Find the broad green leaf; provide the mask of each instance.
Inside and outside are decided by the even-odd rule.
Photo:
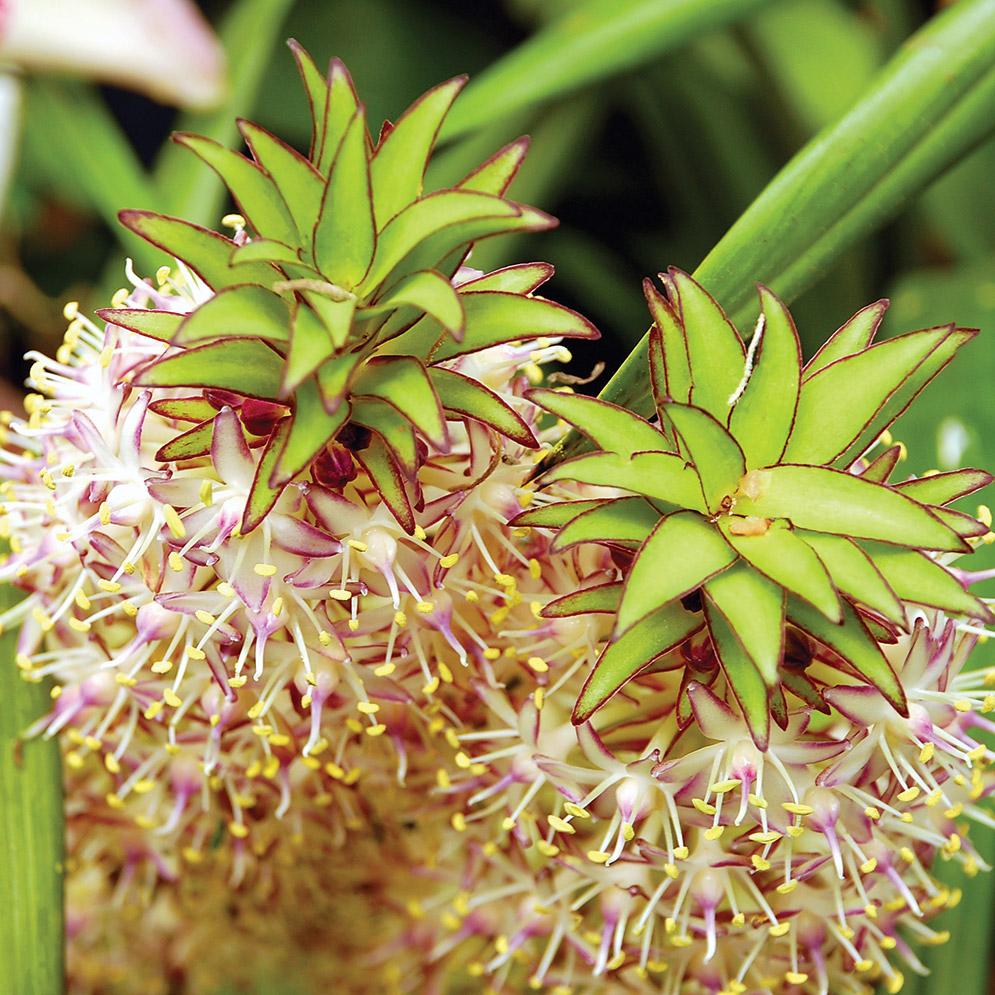
[[[765,287],[759,287],[763,326],[756,332],[761,338],[749,379],[730,416],[729,431],[741,447],[749,469],[776,463],[780,458],[792,429],[797,405],[801,372],[801,347],[793,321],[784,304]]]
[[[678,511],[660,520],[640,549],[629,572],[615,627],[616,633],[623,633],[660,607],[697,589],[706,581],[730,567],[737,559],[736,554],[716,527],[701,515],[691,511]],[[599,509],[580,517],[598,514]],[[567,529],[578,524],[576,519]]]
[[[529,508],[518,515],[509,523],[512,527],[560,529],[580,514],[591,509],[604,505],[607,501],[601,500],[580,500],[561,502]]]
[[[318,68],[309,52],[295,39],[289,39],[288,44],[294,57],[311,110],[312,132],[309,158],[314,161],[318,161],[325,130],[325,117],[328,99],[328,81]]]
[[[289,348],[284,367],[280,393],[281,398],[287,398],[333,354],[333,344],[324,324],[310,307],[299,303],[294,314],[290,328]]]
[[[25,680],[13,661],[18,648],[16,626],[2,636],[4,666],[0,681],[3,706],[0,710],[0,892],[4,905],[4,926],[0,949],[0,991],[30,995],[47,995],[63,991],[65,934],[63,882],[65,812],[62,783],[62,764],[59,739],[37,737],[26,741],[25,731],[52,708],[51,683]],[[21,596],[9,584],[0,588],[0,610],[13,609]]]
[[[971,595],[955,577],[929,556],[916,550],[898,549],[882,544],[865,544],[865,548],[877,568],[898,597],[907,602],[941,609],[949,614],[962,615],[988,622],[993,620],[992,614],[980,600]]]
[[[706,596],[704,604],[712,644],[727,681],[735,696],[753,740],[760,750],[766,750],[769,740],[770,723],[769,688],[744,646],[717,605]]]
[[[517,294],[497,291],[482,291],[462,296],[465,313],[465,330],[462,342],[449,338],[442,341],[432,355],[431,362],[436,363],[506,342],[544,337],[563,337],[587,339],[596,339],[600,333],[589,321],[575,311],[540,297],[524,297]]]
[[[186,315],[181,313],[133,308],[103,308],[96,311],[97,316],[106,322],[119,326],[166,343],[172,340]]]
[[[396,461],[408,477],[413,478],[418,468],[418,451],[417,442],[413,427],[409,421],[387,402],[372,398],[355,398],[352,402],[352,421],[377,433],[389,448]]]
[[[371,164],[374,208],[378,229],[385,227],[386,223],[420,196],[425,169],[441,125],[457,95],[466,83],[467,77],[461,76],[440,84],[420,97],[400,118],[375,151]]]
[[[388,223],[380,233],[373,262],[360,290],[368,292],[381,284],[408,254],[431,236],[445,229],[481,219],[508,219],[520,216],[520,208],[516,204],[491,195],[462,190],[443,190],[420,199],[405,209]],[[432,268],[449,251],[445,248],[437,257],[419,268]]]
[[[831,463],[851,446],[885,403],[949,334],[950,328],[909,333],[883,342],[862,352],[836,361],[806,381],[801,390],[794,426],[784,454],[785,461],[818,464]]]
[[[873,686],[903,715],[908,715],[905,695],[900,682],[891,666],[861,620],[850,606],[844,602],[844,621],[842,625],[832,624],[805,602],[791,597],[787,607],[787,619],[813,638],[822,643],[847,662],[856,674]]]
[[[353,385],[353,393],[382,399],[399,411],[425,438],[442,451],[448,451],[448,432],[439,399],[424,366],[414,357],[373,358],[364,365]]]
[[[803,373],[803,381],[807,380],[832,363],[863,351],[871,344],[888,308],[890,301],[883,299],[864,307],[847,320],[818,350],[812,358],[805,366]]]
[[[992,483],[992,475],[984,470],[967,468],[949,472],[934,474],[895,484],[895,488],[907,496],[923,504],[936,505],[945,505],[960,497],[968,495]]]
[[[326,184],[319,216],[315,227],[313,251],[317,268],[332,282],[350,291],[357,286],[370,267],[377,241],[373,212],[369,167],[367,156],[365,118],[361,110],[354,116],[343,137]]]
[[[326,176],[341,145],[345,133],[360,110],[360,105],[351,76],[340,58],[334,58],[330,61],[324,108],[324,120],[321,132],[320,147],[310,158],[317,163],[319,172]],[[364,124],[363,131],[364,143],[366,138]]]
[[[944,551],[966,551],[963,542],[950,530],[944,526],[924,507],[892,489],[841,471],[823,467],[786,464],[750,473],[757,495],[754,500],[741,496],[736,505],[736,513],[769,518],[787,518],[798,528]]]
[[[611,582],[580,590],[557,598],[547,603],[540,612],[541,617],[555,619],[590,614],[613,614],[617,609],[622,591],[622,582]]]
[[[325,410],[330,414],[334,413],[348,394],[350,381],[362,358],[361,353],[346,353],[328,358],[317,370],[317,380]]]
[[[697,39],[708,30],[739,20],[765,4],[765,0],[670,0],[662,4],[657,0],[587,0],[569,5],[568,11],[474,78],[449,117],[443,130],[443,139],[453,139],[495,121],[495,115],[508,115],[645,63],[667,51]]]
[[[783,588],[810,603],[832,621],[838,622],[842,619],[840,602],[827,568],[815,552],[790,529],[775,525],[758,535],[738,535],[723,527],[723,534],[731,546],[758,571]]]
[[[798,535],[812,548],[825,565],[836,587],[849,598],[866,606],[895,624],[905,627],[905,612],[895,593],[889,586],[871,560],[857,544],[844,537],[799,530]]]
[[[663,361],[663,378],[655,381],[658,403],[665,399],[685,403],[689,401],[692,384],[687,345],[683,328],[671,305],[648,278],[642,285],[652,319],[656,328]]]
[[[156,459],[162,462],[169,462],[185,460],[207,455],[211,452],[214,426],[213,416],[218,413],[214,411],[210,420],[203,423],[179,435],[161,447],[156,454]]]
[[[713,513],[727,508],[746,471],[746,466],[742,450],[725,428],[709,413],[699,407],[669,403],[663,406],[664,412],[680,435],[700,480],[706,506]]]
[[[617,639],[611,642],[602,653],[585,683],[575,706],[572,719],[578,725],[588,721],[594,713],[627,682],[641,670],[677,646],[703,626],[702,615],[686,611],[678,604],[668,604],[633,626]]]
[[[458,372],[438,367],[429,367],[427,372],[444,411],[450,415],[477,419],[508,438],[527,448],[538,449],[538,443],[527,423],[508,403],[477,381]]]
[[[205,301],[182,322],[173,338],[176,344],[187,346],[211,339],[237,337],[255,337],[277,342],[288,341],[290,316],[286,301],[277,294],[262,287],[247,285],[226,288]]]
[[[405,487],[402,473],[390,449],[378,435],[374,434],[368,447],[355,453],[356,458],[363,466],[380,496],[400,525],[409,533],[413,533],[415,529],[415,521]]]
[[[476,293],[484,291],[495,291],[525,295],[531,294],[553,277],[554,269],[549,263],[536,262],[510,265],[486,274],[460,286],[458,291],[462,294]]]
[[[618,543],[635,548],[646,539],[660,520],[660,513],[641,497],[634,497],[611,500],[579,515],[563,528],[554,539],[552,549],[561,550],[577,544],[591,542]]]
[[[249,263],[263,263],[270,262],[280,264],[300,265],[300,259],[297,250],[281,243],[265,239],[254,239],[237,247],[232,251],[230,259],[231,265],[238,266]],[[275,279],[279,274],[273,273]]]
[[[294,395],[295,407],[292,422],[285,444],[267,481],[270,487],[276,488],[286,484],[306,468],[349,419],[350,407],[348,402],[342,403],[332,415],[325,411],[316,383],[313,378],[301,384]]]
[[[465,321],[462,297],[445,277],[437,271],[427,270],[415,273],[398,283],[383,300],[370,307],[362,309],[364,314],[375,315],[386,313],[396,308],[406,305],[416,308],[438,321],[445,331],[458,340],[463,337]]]
[[[472,171],[457,184],[457,188],[501,196],[506,192],[525,158],[529,145],[529,138],[519,138],[505,146]]]
[[[247,144],[257,162],[268,173],[287,208],[303,244],[309,245],[321,204],[324,191],[324,179],[308,160],[284,142],[257,124],[247,121],[240,121],[239,126]]]
[[[864,479],[877,483],[887,483],[891,474],[902,457],[902,446],[896,445],[884,451],[874,458],[859,475]]]
[[[567,391],[539,388],[528,391],[528,398],[557,417],[579,429],[601,450],[628,457],[638,452],[654,451],[665,452],[671,449],[666,438],[648,422],[626,410],[591,397]]]
[[[778,679],[778,669],[783,652],[785,591],[741,560],[704,583],[704,592],[732,630],[767,685],[774,686]]]
[[[741,338],[713,297],[703,287],[682,271],[672,270],[671,276],[678,295],[691,376],[691,402],[706,411],[725,425],[731,400],[738,387],[744,372],[745,352]]]
[[[659,453],[638,453],[628,458],[609,453],[590,453],[555,465],[542,476],[545,484],[564,479],[600,486],[621,488],[677,508],[685,508],[701,512],[705,511],[699,480],[694,471],[678,455]]]
[[[190,134],[173,135],[175,141],[189,149],[216,172],[228,188],[238,208],[250,225],[260,236],[287,244],[295,244],[298,240],[297,228],[282,197],[277,192],[271,180],[261,168],[241,155],[208,138]]]
[[[266,445],[260,458],[246,504],[240,528],[241,535],[247,535],[259,525],[273,507],[285,488],[285,485],[274,487],[269,484],[270,478],[276,468],[277,461],[284,448],[291,429],[292,419],[287,416],[278,423]]]
[[[282,361],[278,354],[257,339],[237,338],[209,344],[170,355],[140,370],[132,382],[137,386],[162,387],[210,387],[230,390],[241,395],[267,400],[277,400],[279,396],[282,368]]]
[[[193,397],[160,399],[149,404],[149,410],[165,418],[181,421],[201,422],[212,418],[218,413],[218,409],[213,406],[204,397]]]
[[[975,337],[978,330],[957,328],[952,331],[926,358],[909,378],[893,394],[850,448],[839,457],[835,465],[845,468],[858,459],[905,410],[934,377],[953,359],[959,349]]]
[[[145,211],[120,211],[119,218],[123,225],[163,251],[187,264],[213,290],[218,291],[230,285],[251,283],[268,286],[280,276],[274,268],[264,263],[247,263],[234,267],[230,259],[235,246],[231,240],[207,229],[180,219]]]

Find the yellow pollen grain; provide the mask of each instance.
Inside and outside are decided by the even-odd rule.
[[[398,627],[403,628],[407,625],[407,615],[402,611],[396,611],[394,617],[394,622]]]
[[[181,572],[184,568],[184,562],[181,556],[175,551],[171,551],[168,556],[168,564],[171,570],[175,572]]]
[[[461,812],[455,812],[450,819],[451,826],[458,832],[464,832],[467,827],[466,818]]]
[[[431,614],[435,609],[435,604],[431,601],[421,601],[417,603],[416,608],[417,612],[424,614]]]
[[[437,676],[433,676],[421,689],[423,694],[427,695],[432,695],[437,692],[440,686],[440,678]]]
[[[464,596],[465,599],[468,603],[475,604],[479,602],[479,596],[476,591],[470,590],[465,593]]]

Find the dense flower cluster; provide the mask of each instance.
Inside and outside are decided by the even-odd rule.
[[[35,355],[27,420],[10,422],[3,456],[2,529],[12,548],[2,574],[29,593],[3,622],[20,625],[17,662],[26,680],[54,679],[52,709],[34,732],[63,738],[69,778],[71,972],[76,993],[126,991],[141,964],[149,985],[199,992],[294,974],[340,991],[582,991],[864,993],[878,980],[897,993],[905,970],[922,968],[910,943],[943,941],[928,920],[958,898],[930,875],[936,857],[984,870],[966,835],[969,820],[993,821],[979,806],[990,791],[991,673],[962,670],[977,633],[934,612],[917,614],[911,635],[885,648],[910,702],[905,719],[872,687],[841,676],[831,657],[797,632],[790,657],[833,708],[785,696],[772,704],[775,724],[767,751],[758,750],[704,634],[644,672],[583,726],[571,724],[572,705],[611,628],[610,614],[544,619],[541,609],[566,594],[618,578],[619,562],[601,546],[553,551],[547,533],[508,525],[523,508],[567,494],[534,490],[535,453],[469,420],[451,423],[449,452],[427,451],[417,475],[416,531],[402,530],[346,447],[336,442],[248,536],[238,531],[273,406],[212,390],[197,399],[218,413],[210,453],[163,465],[155,453],[184,426],[170,414],[178,389],[129,387],[134,370],[170,347],[111,324],[101,328],[70,307],[67,338],[54,361]],[[561,345],[500,346],[453,361],[453,367],[500,393],[548,447],[561,436],[523,395]],[[210,292],[184,267],[121,292],[114,305],[186,312]]]

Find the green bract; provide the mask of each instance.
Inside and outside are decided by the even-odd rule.
[[[422,179],[442,122],[466,80],[456,78],[426,93],[372,143],[362,107],[343,63],[333,59],[326,79],[303,50],[292,44],[313,113],[313,139],[307,158],[256,124],[239,122],[251,160],[206,138],[185,134],[174,136],[217,172],[226,184],[253,237],[230,239],[186,221],[144,211],[122,211],[122,224],[182,262],[215,293],[189,314],[139,309],[105,309],[103,319],[176,345],[176,351],[142,369],[133,379],[134,385],[225,391],[275,406],[263,461],[241,526],[244,534],[257,526],[288,482],[309,467],[335,438],[346,438],[402,526],[415,528],[405,482],[412,481],[419,461],[418,437],[442,452],[448,448],[447,419],[473,418],[526,446],[537,446],[529,427],[509,405],[477,381],[458,373],[451,360],[499,344],[548,337],[595,338],[595,327],[573,311],[532,294],[553,272],[545,263],[524,264],[453,281],[476,239],[504,233],[542,230],[556,224],[548,215],[504,197],[526,153],[524,139],[503,148],[451,189],[424,192]],[[174,417],[197,423],[158,454],[167,461],[208,453],[217,412],[202,400],[191,398],[188,409],[179,403]]]
[[[805,662],[784,649],[793,629],[802,631],[832,663],[875,686],[903,715],[907,708],[901,685],[880,647],[908,625],[905,602],[990,621],[990,613],[933,554],[965,553],[986,527],[946,505],[992,481],[985,471],[965,470],[897,483],[887,481],[901,453],[896,445],[871,462],[863,455],[975,331],[948,326],[918,331],[871,345],[888,302],[877,302],[854,315],[804,367],[797,333],[788,310],[767,288],[759,287],[761,316],[748,350],[716,302],[684,272],[664,274],[665,297],[647,280],[646,293],[652,316],[650,368],[658,425],[602,400],[546,389],[530,391],[530,398],[583,433],[598,449],[562,462],[544,473],[545,483],[564,480],[625,490],[634,496],[567,502],[524,513],[516,523],[558,529],[554,548],[594,541],[633,553],[625,582],[573,594],[545,609],[550,618],[592,610],[617,614],[613,638],[591,674],[574,713],[582,723],[630,678],[703,630],[759,744],[767,741],[770,715],[783,712],[782,686],[823,709],[818,685],[805,675]]]

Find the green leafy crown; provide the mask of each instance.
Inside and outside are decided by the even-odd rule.
[[[991,621],[990,612],[932,553],[966,553],[986,526],[946,505],[992,481],[989,473],[968,469],[891,483],[901,447],[893,446],[871,461],[864,455],[975,331],[950,325],[917,331],[872,345],[888,301],[879,301],[854,314],[805,366],[795,326],[784,304],[768,289],[759,287],[761,315],[749,349],[714,299],[685,272],[662,274],[666,297],[647,280],[645,290],[653,320],[649,356],[658,424],[598,399],[547,389],[532,390],[530,398],[583,433],[599,449],[564,461],[544,473],[545,483],[567,480],[622,489],[632,496],[563,502],[523,513],[515,524],[559,529],[553,543],[557,549],[590,542],[614,546],[630,564],[625,580],[574,593],[546,607],[548,617],[591,611],[616,613],[613,637],[593,671],[575,708],[574,721],[584,722],[630,678],[651,664],[671,669],[695,659],[688,646],[710,647],[759,744],[767,742],[769,718],[786,716],[784,689],[826,712],[819,684],[805,673],[813,641],[830,663],[875,686],[900,713],[908,714],[902,686],[878,643],[893,642],[909,622],[904,602]],[[696,676],[688,664],[684,683]]]
[[[255,123],[239,121],[251,159],[192,133],[173,136],[218,172],[253,235],[234,240],[181,219],[144,211],[122,211],[122,224],[182,262],[215,293],[191,313],[125,308],[101,310],[103,319],[176,346],[133,376],[134,386],[223,391],[276,407],[241,528],[247,534],[263,519],[287,483],[309,468],[336,438],[347,442],[400,523],[410,531],[415,525],[409,497],[425,441],[441,452],[448,448],[447,420],[469,416],[523,445],[537,446],[529,427],[508,404],[477,381],[454,370],[451,360],[502,343],[548,337],[596,338],[597,330],[578,313],[532,294],[553,272],[543,262],[512,266],[454,285],[453,279],[476,240],[497,234],[548,229],[556,223],[552,217],[503,196],[526,155],[525,138],[507,145],[453,187],[424,193],[424,174],[443,121],[466,78],[455,78],[427,92],[373,142],[350,76],[341,61],[333,60],[326,78],[297,44],[291,42],[311,107],[314,133],[307,158]],[[208,454],[217,411],[202,396],[168,402],[171,416],[197,424],[159,450],[164,462]],[[247,431],[259,423],[242,415]]]

